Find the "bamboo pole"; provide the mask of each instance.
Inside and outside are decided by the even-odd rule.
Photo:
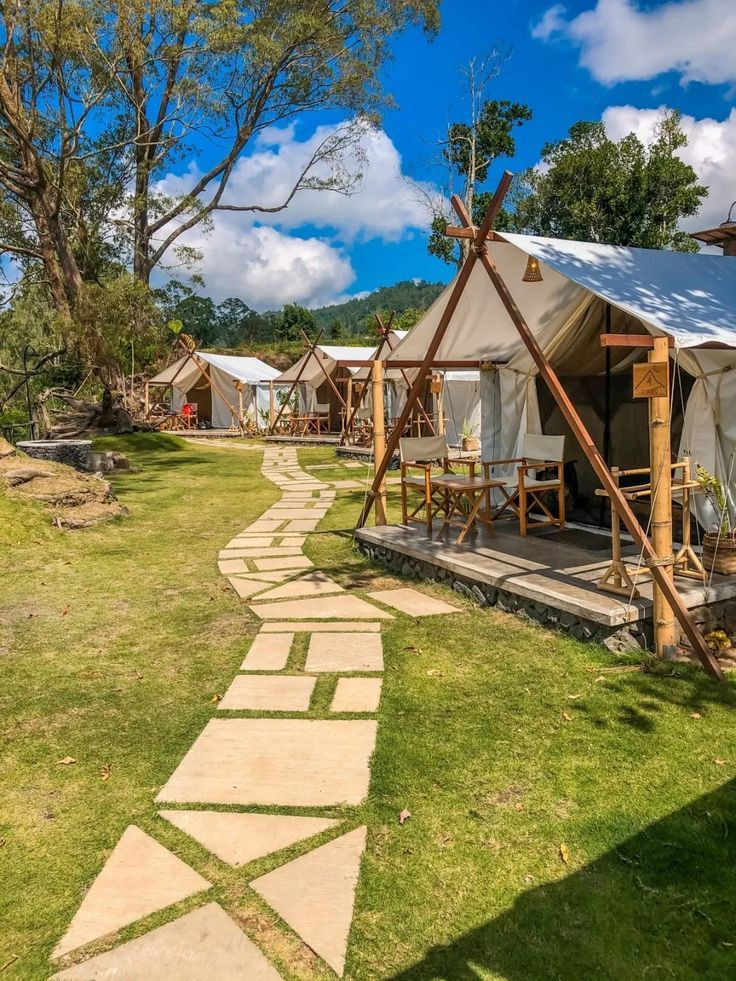
[[[372,375],[373,427],[373,443],[374,461],[383,461],[386,450],[384,397],[383,384],[383,362],[377,360],[373,362]],[[375,525],[387,525],[387,520],[385,470],[377,489],[375,503]]]
[[[268,428],[270,432],[274,424],[275,414],[275,396],[273,380],[269,380],[269,424]]]
[[[235,386],[238,397],[239,425],[241,435],[245,435],[244,412],[243,389],[243,384],[241,381],[237,381]]]
[[[347,380],[346,403],[343,419],[343,431],[341,435],[341,445],[342,443],[342,437],[349,438],[349,432],[348,428],[350,419],[352,414],[351,410],[353,398],[353,379],[351,374],[349,372]]]
[[[150,381],[146,380],[144,386],[144,419],[148,418],[150,411],[150,395],[149,382]]]
[[[656,557],[656,561],[663,577],[673,582],[672,485],[670,421],[668,338],[655,336],[653,349],[648,354],[649,363],[664,364],[668,380],[666,395],[648,399],[648,408],[650,439],[651,508],[651,539]],[[653,583],[655,649],[658,657],[671,658],[675,651],[677,633],[674,612],[656,578]]]

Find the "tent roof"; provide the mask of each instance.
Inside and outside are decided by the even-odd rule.
[[[222,355],[199,351],[195,351],[198,358],[218,369],[231,378],[249,384],[257,384],[276,378],[280,372],[257,358]],[[200,375],[196,365],[188,355],[184,356],[152,378],[148,384],[168,385],[173,383],[187,391],[192,375]]]
[[[736,346],[736,260],[720,256],[625,248],[518,235],[495,233],[505,241],[488,242],[488,249],[525,319],[542,346],[547,347],[570,318],[581,315],[595,295],[638,320],[653,334],[670,334],[678,347],[691,347],[711,342]],[[476,263],[437,353],[436,360],[508,361],[520,347],[520,338],[482,264]],[[455,281],[453,280],[407,337],[386,360],[422,360],[441,317]],[[543,281],[535,283],[521,282],[529,254],[539,258]]]
[[[309,350],[293,365],[280,374],[275,380],[280,384],[292,383],[300,376],[299,380],[318,388],[324,379],[324,375],[320,362],[324,367],[328,374],[332,375],[338,361],[343,360],[371,360],[375,353],[375,348],[325,345],[316,345],[315,352]],[[346,369],[354,375],[359,369],[355,367]]]

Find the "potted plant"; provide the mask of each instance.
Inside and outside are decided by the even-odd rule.
[[[709,526],[703,540],[703,565],[710,571],[723,574],[736,574],[736,532],[731,522],[727,499],[722,485],[718,479],[699,464],[696,469],[696,478],[719,520]]]
[[[462,445],[463,452],[476,452],[480,450],[480,439],[474,434],[472,426],[466,418],[463,422],[461,433]]]

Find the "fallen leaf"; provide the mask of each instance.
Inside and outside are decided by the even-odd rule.
[[[702,718],[702,717],[701,713],[697,712],[693,712],[692,714],[691,712],[691,718],[698,720]]]
[[[563,842],[559,847],[559,854],[561,859],[565,865],[569,865],[569,852],[568,847]]]
[[[514,806],[515,811],[519,812],[523,811],[524,806],[521,802],[517,802]]]
[[[218,703],[222,698],[222,696],[216,693],[211,697],[210,702],[213,703]]]
[[[404,809],[400,812],[399,819],[399,824],[402,825],[411,817],[411,813],[408,809]]]
[[[419,654],[423,653],[421,649],[413,645],[410,645],[402,649],[406,651]]]
[[[605,679],[605,677],[601,675],[594,679],[594,683],[598,683],[604,681]]]
[[[111,764],[104,764],[101,769],[101,777],[103,781],[107,781],[110,777],[112,768]]]
[[[428,669],[426,672],[427,676],[437,676],[441,674],[442,673],[438,670],[440,669],[433,668],[432,669]]]
[[[569,695],[566,697],[570,700],[575,700],[579,698],[580,698],[582,693],[579,693],[575,694]]]
[[[67,603],[61,613],[62,618],[63,617],[67,616],[70,610],[70,608],[68,604]]]
[[[58,761],[58,764],[63,765],[68,765],[73,764],[77,762],[76,758],[69,756],[67,756],[62,759]]]
[[[719,758],[718,757],[713,760],[713,762],[718,765],[723,765],[727,762],[725,759]]]
[[[562,715],[563,720],[568,721],[572,721],[572,717],[569,713],[564,712]]]

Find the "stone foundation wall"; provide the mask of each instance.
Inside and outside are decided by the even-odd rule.
[[[649,619],[621,627],[609,627],[554,608],[482,582],[463,577],[449,570],[385,547],[357,539],[357,547],[362,554],[393,572],[409,577],[440,582],[472,600],[482,607],[488,606],[517,615],[548,628],[561,631],[577,639],[600,644],[614,652],[633,651],[652,648],[652,627]]]
[[[64,464],[78,470],[86,470],[92,444],[92,440],[39,440],[37,441],[22,441],[17,444],[18,448],[34,459],[51,461]]]

